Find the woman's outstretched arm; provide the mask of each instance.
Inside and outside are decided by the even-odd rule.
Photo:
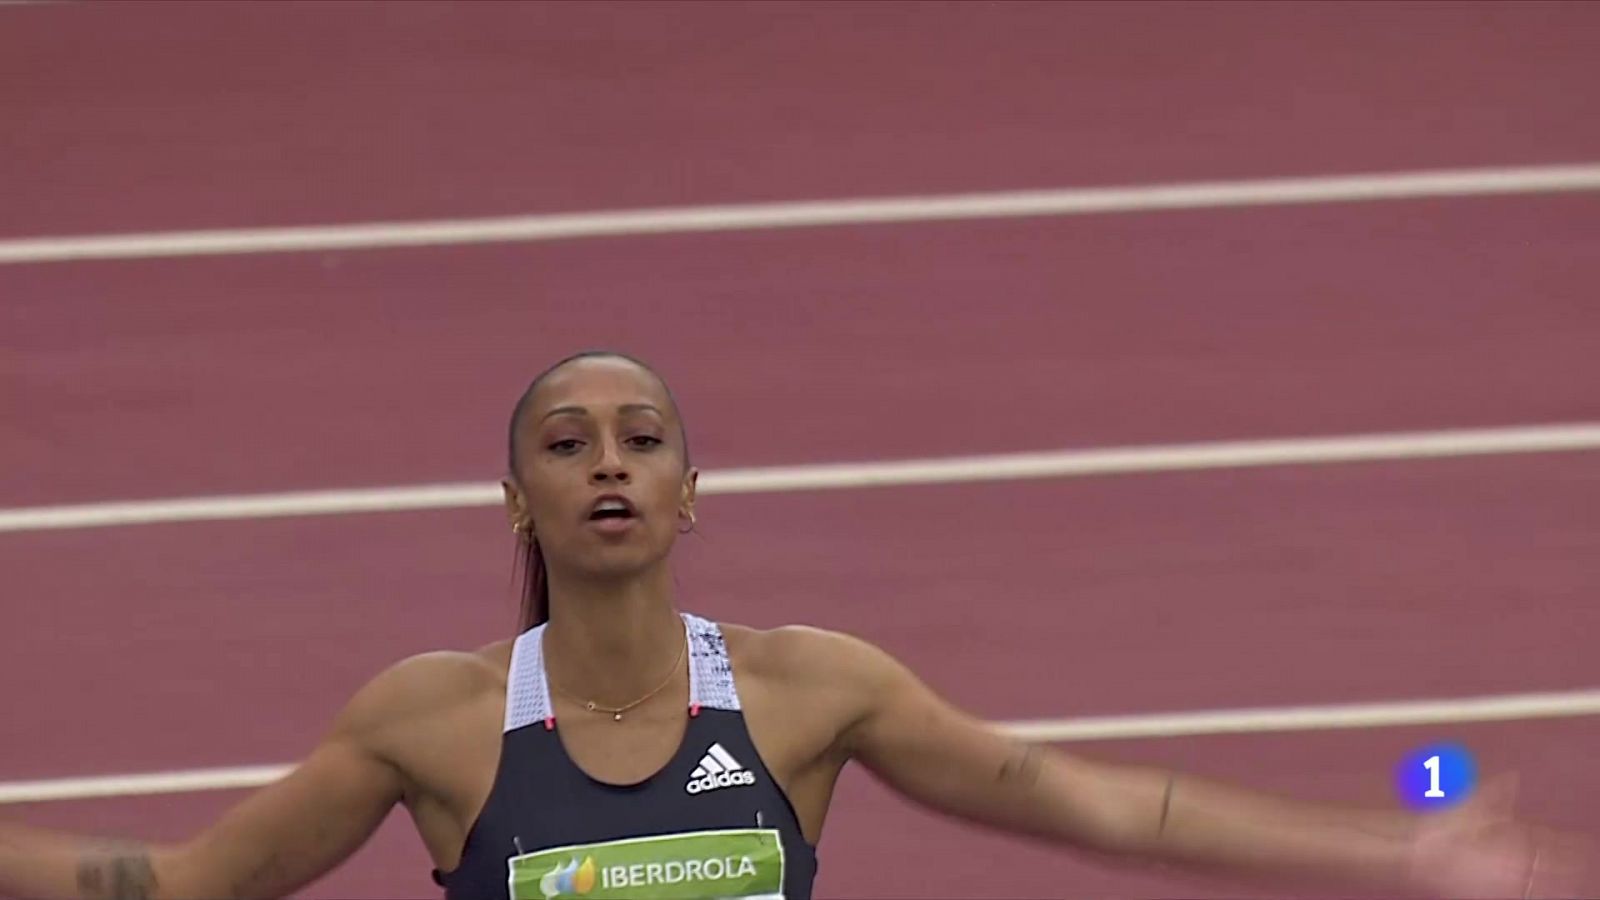
[[[408,711],[410,684],[426,675],[415,662],[401,664],[373,680],[353,698],[316,749],[285,778],[253,794],[192,840],[175,846],[82,837],[0,823],[0,896],[68,900],[161,900],[275,897],[288,893],[329,871],[362,845],[402,796],[406,781],[381,750],[396,722]]]
[[[952,707],[881,650],[848,637],[818,633],[812,658],[827,657],[821,668],[849,681],[862,698],[856,715],[840,737],[843,749],[904,795],[931,808],[975,822],[1125,859],[1270,879],[1313,879],[1335,886],[1366,886],[1421,893],[1505,897],[1568,890],[1578,862],[1567,840],[1541,835],[1510,820],[1507,785],[1483,791],[1478,799],[1453,812],[1431,816],[1341,808],[1293,801],[1225,784],[1152,768],[1104,763],[1018,742]]]

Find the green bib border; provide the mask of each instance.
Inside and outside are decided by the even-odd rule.
[[[769,828],[733,828],[663,834],[546,848],[507,858],[507,890],[511,900],[545,900],[549,897],[604,899],[626,897],[642,900],[686,900],[705,897],[755,897],[782,900],[787,872],[787,853],[780,830]],[[635,871],[641,867],[659,874],[670,870],[675,863],[683,873],[702,857],[708,862],[739,857],[748,860],[753,848],[764,865],[756,865],[753,872],[740,877],[745,881],[728,886],[733,893],[706,892],[711,882],[728,880],[728,875],[712,879],[684,875],[672,882],[606,885],[608,871]],[[579,857],[598,864],[588,891],[552,894],[541,884],[564,864],[573,865]],[[687,861],[648,861],[648,847],[659,844],[679,844]],[[738,845],[754,841],[755,847]]]

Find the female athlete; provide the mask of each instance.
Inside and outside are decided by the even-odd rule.
[[[249,797],[188,843],[170,846],[90,841],[18,826],[0,826],[0,894],[33,898],[248,898],[281,896],[321,876],[357,850],[397,802],[405,804],[430,854],[446,898],[549,900],[559,898],[810,897],[819,839],[840,768],[854,759],[915,802],[970,821],[1125,860],[1451,896],[1520,897],[1565,889],[1575,855],[1563,841],[1510,821],[1508,787],[1501,783],[1455,811],[1426,818],[1301,805],[1162,771],[1092,762],[1009,739],[943,701],[882,650],[850,637],[803,626],[761,631],[678,612],[667,558],[677,536],[695,524],[696,479],[679,414],[666,384],[648,367],[620,354],[590,353],[564,360],[533,381],[512,416],[505,506],[529,566],[522,634],[473,652],[439,652],[404,660],[373,679],[351,699],[322,741],[289,776]]]

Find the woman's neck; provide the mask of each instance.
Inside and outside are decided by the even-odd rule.
[[[550,596],[550,621],[543,638],[546,669],[552,681],[569,693],[608,707],[628,704],[659,685],[683,654],[685,637],[684,624],[674,607],[671,576],[664,566],[641,577],[608,583],[552,578]]]

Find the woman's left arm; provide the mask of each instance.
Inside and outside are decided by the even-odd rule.
[[[952,707],[880,649],[837,635],[827,655],[863,694],[859,714],[842,735],[843,749],[899,792],[931,808],[976,822],[1121,857],[1259,877],[1312,878],[1341,885],[1504,897],[1564,889],[1572,875],[1568,851],[1509,821],[1510,784],[1499,784],[1453,812],[1425,817],[1395,812],[1351,810],[1301,803],[1157,769],[1096,762],[1007,738],[985,723]]]

